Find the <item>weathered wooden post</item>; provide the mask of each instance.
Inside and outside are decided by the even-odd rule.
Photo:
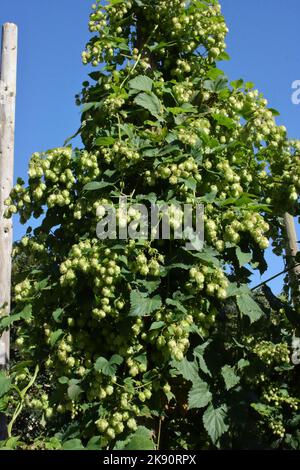
[[[3,214],[5,210],[4,201],[8,198],[13,185],[14,149],[15,114],[16,92],[17,58],[17,27],[15,24],[7,23],[3,25],[2,34],[2,45],[0,77],[0,302],[1,314],[6,315],[10,313],[11,279],[11,255],[13,238],[12,229],[12,221],[4,218]],[[0,368],[7,367],[9,363],[10,341],[9,334],[7,331],[0,339]]]
[[[295,224],[293,216],[288,213],[286,213],[284,217],[285,227],[287,239],[286,240],[286,252],[287,264],[289,269],[289,273],[291,294],[292,300],[295,308],[300,308],[300,265],[296,261],[296,256],[298,252],[298,244],[296,231]]]

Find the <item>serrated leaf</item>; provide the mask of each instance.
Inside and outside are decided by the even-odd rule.
[[[22,311],[15,314],[9,315],[4,316],[0,318],[0,331],[2,331],[8,328],[12,325],[17,321],[22,320],[28,320],[31,318],[32,314],[32,304],[27,304]]]
[[[191,191],[195,191],[197,186],[197,183],[195,179],[191,177],[192,178],[186,178],[188,179],[183,178],[179,178],[179,182],[183,182],[186,187],[187,188],[193,190]]]
[[[245,315],[249,317],[250,321],[251,324],[260,319],[264,314],[260,307],[250,295],[246,293],[242,293],[237,296],[237,304],[242,315]]]
[[[60,318],[62,314],[65,311],[61,308],[56,309],[53,313],[52,316],[55,321],[55,322],[59,323],[60,322]]]
[[[88,191],[92,191],[102,189],[111,186],[113,186],[113,184],[108,182],[102,181],[98,182],[94,181],[94,182],[87,183],[83,188],[83,190]]]
[[[225,422],[226,417],[227,413],[227,409],[225,405],[223,405],[218,408],[214,408],[211,404],[204,413],[203,416],[203,423],[206,430],[211,439],[214,444],[218,444],[220,437],[228,430],[229,426]]]
[[[236,124],[233,119],[228,118],[228,117],[221,114],[212,114],[212,116],[216,122],[220,125],[225,127],[229,129],[236,127]]]
[[[143,91],[147,92],[147,91],[151,92],[152,90],[153,84],[153,80],[148,77],[144,75],[140,75],[129,81],[129,87],[135,90]]]
[[[218,93],[222,91],[227,89],[228,85],[228,79],[224,76],[219,76],[214,80],[205,80],[203,87],[207,90],[212,91],[210,92]]]
[[[110,376],[110,377],[114,376],[117,370],[118,366],[122,364],[123,360],[123,358],[122,357],[118,355],[114,355],[109,361],[105,358],[103,357],[99,357],[96,361],[94,366],[95,370],[100,371],[105,375]]]
[[[162,302],[160,297],[161,296],[157,295],[151,298],[146,296],[148,295],[137,290],[131,291],[130,298],[131,307],[130,311],[129,316],[136,316],[141,317],[146,316],[157,310],[162,306]]]
[[[8,378],[4,372],[0,372],[0,398],[4,396],[9,390],[11,385],[11,380],[9,377]]]
[[[80,439],[71,439],[63,443],[62,450],[70,451],[73,450],[84,450],[84,446],[82,444]]]
[[[139,93],[141,94],[137,95],[134,101],[137,105],[143,108],[148,110],[152,115],[159,119],[162,112],[162,105],[160,101],[157,96],[153,93]]]
[[[221,70],[217,68],[213,68],[209,70],[207,74],[207,78],[214,80],[218,78],[219,76],[224,75],[224,72]]]
[[[142,287],[143,289],[147,290],[148,294],[152,294],[160,285],[161,281],[160,279],[155,281],[150,281],[140,280],[137,282],[136,283],[137,285]]]
[[[198,380],[199,379],[198,370],[197,366],[195,362],[190,362],[185,358],[181,361],[172,361],[171,365],[175,368],[177,375],[179,374],[183,376],[184,379],[193,382]]]
[[[164,327],[165,326],[165,322],[161,321],[156,321],[158,322],[153,322],[151,326],[149,331],[160,329]]]
[[[189,393],[188,396],[188,401],[189,409],[200,408],[206,407],[210,402],[212,398],[212,395],[210,391],[207,383],[203,381],[199,378],[199,379],[194,381],[193,384],[192,388]]]
[[[112,356],[109,362],[111,364],[121,365],[123,362],[123,357],[122,357],[119,355],[116,354]]]
[[[96,139],[95,144],[98,146],[112,146],[115,142],[115,138],[114,138],[110,136],[105,136],[107,137],[100,137]]]
[[[222,367],[221,372],[223,378],[225,383],[226,390],[228,391],[234,387],[239,383],[240,379],[236,374],[233,367],[229,366],[230,365],[226,365]]]
[[[81,387],[79,385],[72,383],[68,386],[68,388],[67,393],[69,398],[73,401],[76,402],[83,391]]]
[[[124,450],[131,450],[135,451],[140,450],[155,450],[156,447],[154,442],[153,441],[152,436],[152,432],[146,428],[142,426],[140,426],[132,436],[129,442],[125,445]]]
[[[177,310],[185,314],[187,313],[187,309],[184,307],[180,301],[168,298],[167,300],[166,298],[166,304],[172,306],[176,307]]]
[[[89,450],[101,450],[101,441],[100,443],[101,436],[93,436],[88,442],[86,446],[86,449]]]
[[[204,358],[204,353],[206,348],[210,343],[212,341],[207,341],[207,342],[203,344],[196,347],[193,352],[195,359],[196,357],[199,363],[199,367],[202,372],[210,376],[211,376],[211,373],[208,368],[206,362]]]
[[[50,338],[50,345],[53,347],[61,337],[64,333],[63,330],[59,329],[51,333]]]
[[[249,263],[252,259],[252,253],[246,252],[246,253],[241,251],[240,247],[237,247],[236,250],[236,255],[238,259],[240,267],[241,267]]]

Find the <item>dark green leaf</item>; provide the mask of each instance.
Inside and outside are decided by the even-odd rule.
[[[129,81],[129,85],[132,89],[140,91],[151,92],[153,85],[153,80],[148,77],[143,75],[140,75]]]
[[[60,318],[64,311],[62,308],[59,308],[55,310],[52,315],[54,320],[56,320],[54,321],[58,323],[60,322]]]
[[[181,361],[177,361],[173,360],[171,364],[175,369],[177,376],[178,374],[182,375],[184,379],[190,381],[194,382],[198,380],[199,379],[198,370],[197,366],[195,362],[190,362],[185,358]]]
[[[146,316],[157,310],[161,307],[162,303],[160,296],[157,295],[151,298],[146,296],[148,295],[137,290],[131,291],[130,297],[131,307],[129,316],[136,316],[141,317]]]
[[[237,303],[240,311],[242,315],[245,315],[249,317],[251,324],[260,319],[264,314],[260,307],[250,295],[246,293],[242,293],[237,296]]]
[[[152,438],[152,432],[146,428],[141,426],[137,428],[137,430],[133,435],[128,443],[124,448],[124,450],[130,450],[134,451],[141,450],[155,450],[155,445]]]
[[[160,101],[157,96],[153,93],[142,93],[138,95],[137,95],[134,101],[137,105],[143,108],[148,110],[151,114],[157,118],[161,118],[162,109],[162,105]]]
[[[206,430],[212,440],[213,444],[218,444],[220,437],[228,430],[228,426],[225,422],[226,417],[227,413],[226,405],[223,405],[218,408],[214,408],[211,404],[204,413],[203,416],[203,423]]]
[[[228,391],[234,387],[239,383],[240,379],[236,374],[233,367],[229,366],[230,365],[226,365],[222,367],[221,372],[222,375],[225,383],[226,389]]]
[[[80,439],[72,439],[63,443],[62,450],[70,451],[73,450],[77,451],[78,450],[84,450],[84,446],[82,444]]]
[[[212,395],[209,390],[208,384],[199,378],[193,382],[193,386],[188,395],[188,399],[189,409],[206,407],[212,399]]]
[[[64,334],[63,330],[59,329],[51,333],[50,338],[50,345],[53,347],[62,336]]]
[[[67,394],[68,392],[68,396],[72,401],[76,402],[83,391],[81,387],[79,385],[71,383],[68,388]]]
[[[22,320],[28,320],[31,318],[32,314],[32,304],[27,304],[22,311],[15,314],[9,315],[4,316],[0,318],[0,331],[2,331],[8,328],[12,325],[17,321]]]

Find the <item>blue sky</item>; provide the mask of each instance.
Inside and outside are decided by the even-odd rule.
[[[33,152],[63,145],[64,140],[71,135],[79,128],[80,110],[74,105],[74,96],[81,88],[81,84],[87,76],[88,69],[81,64],[81,52],[89,36],[87,25],[92,0],[1,0],[0,23],[15,22],[19,28],[18,93],[17,102],[16,131],[15,175],[25,177],[29,157]],[[270,104],[281,112],[278,122],[287,126],[290,137],[300,138],[299,120],[300,116],[300,106],[293,105],[291,99],[291,85],[294,80],[300,80],[300,65],[299,28],[300,0],[221,0],[222,8],[230,30],[227,41],[231,61],[223,63],[222,67],[231,80],[241,78],[254,82],[257,88],[264,93]],[[268,276],[281,270],[283,262],[269,255],[270,266]],[[15,219],[15,239],[20,238],[25,230]],[[280,280],[270,284],[277,292],[280,287]]]

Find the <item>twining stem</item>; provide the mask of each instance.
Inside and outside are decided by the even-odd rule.
[[[7,428],[8,436],[10,439],[12,436],[12,429],[21,412],[23,408],[26,395],[29,389],[32,387],[36,380],[39,370],[39,365],[37,365],[35,369],[35,372],[27,386],[21,391],[17,390],[20,396],[20,400],[21,399],[19,403]]]

